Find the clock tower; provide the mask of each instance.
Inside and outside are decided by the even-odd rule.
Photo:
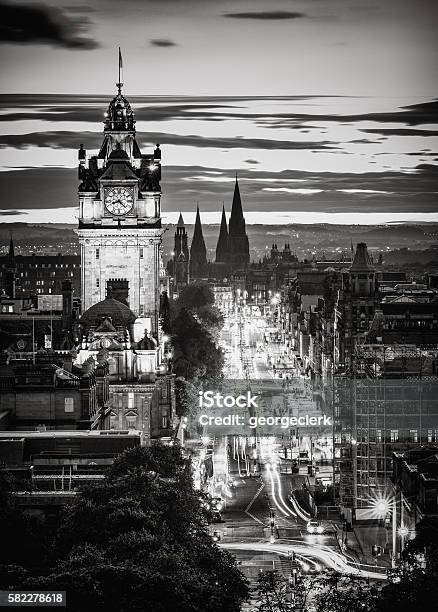
[[[160,296],[161,216],[160,204],[161,196],[161,152],[158,144],[153,154],[142,154],[136,140],[134,114],[128,101],[122,93],[122,85],[119,81],[117,94],[112,100],[105,115],[103,140],[99,153],[88,158],[82,144],[79,150],[79,226],[78,231],[81,253],[81,286],[82,312],[88,310],[92,305],[105,299],[109,293],[115,295],[113,289],[118,288],[117,298],[125,302],[136,315],[150,318],[149,329],[155,334],[158,330],[159,300]]]

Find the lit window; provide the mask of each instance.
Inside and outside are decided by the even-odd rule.
[[[390,441],[393,442],[397,442],[399,438],[398,430],[390,430]]]
[[[411,441],[415,443],[418,442],[418,430],[414,429],[416,430],[410,430],[410,437]]]
[[[65,413],[70,413],[74,411],[74,399],[72,398],[66,397],[65,400]]]

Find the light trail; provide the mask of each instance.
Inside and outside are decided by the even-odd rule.
[[[278,502],[275,491],[275,487],[274,480],[271,469],[269,464],[267,464],[266,467],[268,473],[270,478],[271,486],[271,493],[274,503],[279,511],[285,516],[289,516],[289,511],[285,512],[285,511],[280,505]]]
[[[281,502],[286,511],[293,516],[296,516],[295,512],[294,512],[288,507],[283,498],[282,492],[282,488],[279,475],[276,466],[274,465],[272,469],[275,475],[277,481],[278,487],[278,495]]]
[[[296,513],[303,521],[307,523],[313,517],[307,513],[303,510],[301,508],[295,499],[292,493],[289,498],[289,500],[294,509]]]
[[[327,550],[326,547],[321,547],[313,545],[306,545],[303,543],[289,543],[284,544],[276,542],[272,544],[265,542],[249,543],[243,543],[231,542],[229,543],[221,543],[220,546],[229,550],[250,550],[260,552],[266,552],[275,553],[281,556],[287,556],[292,551],[303,557],[308,563],[312,559],[316,559],[324,566],[346,575],[354,575],[366,578],[381,580],[386,580],[387,576],[386,573],[378,573],[355,566],[350,565],[345,557],[331,549]]]

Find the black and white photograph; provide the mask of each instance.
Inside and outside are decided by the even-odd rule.
[[[77,612],[433,612],[438,600],[438,4],[432,0],[53,0],[0,0],[0,608],[57,608]]]

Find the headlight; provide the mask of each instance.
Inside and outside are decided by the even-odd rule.
[[[308,532],[310,533],[314,533],[314,527],[312,526],[308,526],[307,529]]]
[[[317,532],[318,534],[322,534],[324,531],[324,529],[322,525],[319,525],[317,528]]]

